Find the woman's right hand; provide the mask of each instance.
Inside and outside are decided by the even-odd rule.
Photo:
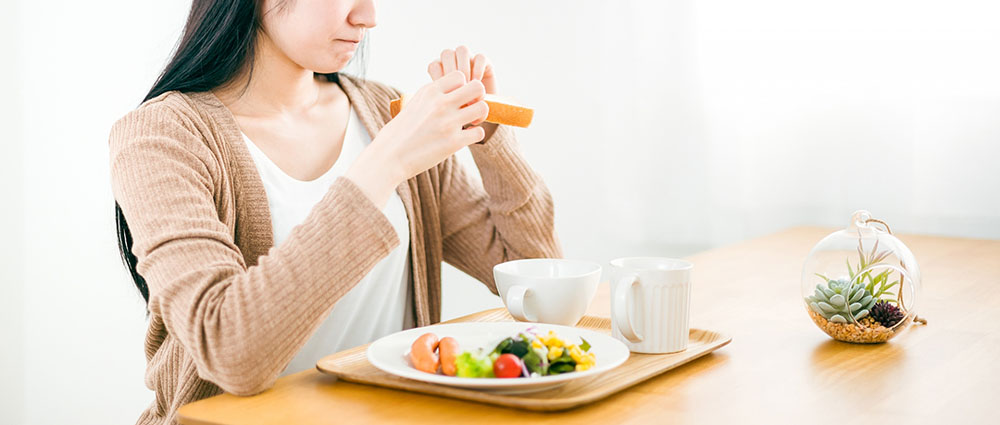
[[[397,116],[384,126],[369,146],[352,165],[345,175],[357,184],[381,208],[398,184],[440,163],[462,148],[482,140],[485,136],[484,129],[477,125],[484,121],[488,113],[488,107],[484,100],[485,88],[479,80],[467,81],[464,72],[456,70],[424,86],[413,95],[407,97],[406,104]]]
[[[484,130],[476,125],[484,121],[488,113],[488,107],[483,99],[486,90],[480,81],[467,82],[463,72],[456,70],[422,87],[411,97],[407,97],[405,106],[395,118],[385,125],[373,142],[388,150],[391,161],[396,161],[404,181],[426,170],[443,161],[465,146],[481,141],[484,137]]]

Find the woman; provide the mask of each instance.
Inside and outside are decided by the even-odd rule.
[[[440,318],[440,262],[447,261],[497,292],[491,270],[495,264],[517,258],[562,256],[553,227],[553,206],[548,189],[522,158],[510,128],[482,123],[488,111],[482,96],[496,91],[496,78],[488,58],[461,48],[446,51],[427,68],[433,81],[416,92],[399,115],[390,121],[388,105],[400,92],[381,84],[337,73],[350,61],[366,30],[376,24],[371,0],[195,0],[180,45],[144,103],[115,124],[110,137],[111,170],[123,257],[149,309],[146,384],[157,396],[138,423],[173,423],[180,405],[223,392],[248,396],[268,389],[280,375],[312,367],[321,356],[409,327],[433,324]],[[452,154],[469,145],[483,182],[470,178]]]

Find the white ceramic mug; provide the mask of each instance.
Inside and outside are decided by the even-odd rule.
[[[573,326],[582,318],[596,293],[602,270],[600,264],[579,260],[542,258],[516,260],[499,264],[494,267],[494,276],[499,294],[510,314],[518,321],[546,323]]]
[[[626,344],[631,351],[639,353],[670,353],[686,350],[689,335],[690,301],[691,291],[690,272],[693,267],[692,263],[677,259],[653,257],[630,257],[611,260],[611,301],[612,335]]]

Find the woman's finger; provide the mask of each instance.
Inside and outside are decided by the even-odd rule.
[[[472,79],[482,80],[485,70],[487,63],[487,58],[482,54],[478,54],[473,58],[472,71]]]
[[[484,100],[480,100],[466,106],[459,110],[458,121],[463,125],[477,125],[483,122],[488,115],[489,111],[488,105]]]
[[[484,73],[483,77],[486,78],[495,76],[494,75],[494,68],[492,63],[490,59],[489,58],[485,58],[485,62]]]
[[[486,116],[490,114],[490,106],[486,104],[487,103],[481,100],[463,108],[458,111],[458,124],[464,127],[467,125],[477,125],[485,120]]]
[[[467,127],[477,126],[484,123],[486,118],[488,115],[488,104],[487,106],[487,110],[486,115],[484,115],[478,118],[474,121],[468,123],[466,126]]]
[[[448,102],[460,108],[474,102],[479,101],[485,96],[485,88],[481,82],[474,80],[466,83],[461,87],[449,92],[446,96]],[[455,74],[459,74],[457,71]]]
[[[440,78],[445,74],[442,67],[440,60],[435,60],[429,64],[428,68],[428,72],[432,79],[434,81]]]
[[[464,46],[459,46],[456,50],[456,57],[457,69],[463,72],[467,76],[467,81],[472,79],[470,67],[470,53],[467,47],[463,45]]]
[[[457,70],[456,56],[454,51],[447,49],[441,52],[440,58],[444,74],[447,74],[453,71]]]
[[[493,94],[497,93],[497,87],[494,68],[490,59],[485,57],[485,65],[482,78],[482,82],[483,82],[487,93],[491,93]]]
[[[448,73],[447,73],[441,78],[432,83],[433,84],[438,86],[442,93],[448,94],[468,84],[464,83],[464,76],[459,72],[453,71]]]
[[[465,146],[470,145],[482,141],[485,137],[485,129],[482,127],[477,125],[460,130],[462,135],[460,139]]]

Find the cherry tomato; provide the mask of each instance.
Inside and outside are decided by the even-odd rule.
[[[493,366],[494,374],[498,378],[514,378],[522,376],[522,362],[516,355],[508,353],[507,354],[503,354],[498,357]]]

